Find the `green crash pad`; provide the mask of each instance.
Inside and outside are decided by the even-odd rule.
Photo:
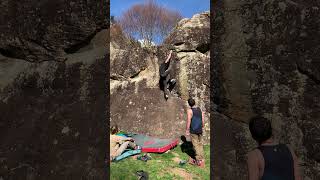
[[[137,150],[127,150],[123,153],[115,158],[114,161],[119,161],[125,158],[133,155],[140,154],[141,152],[141,150],[139,149]]]

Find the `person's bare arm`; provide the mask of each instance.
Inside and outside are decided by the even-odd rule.
[[[168,68],[165,72],[166,76],[168,75],[170,70],[171,70],[172,66],[171,62],[169,62],[171,57],[172,51],[171,49],[169,56],[168,54],[168,56],[167,61],[166,59],[165,63],[169,63],[169,67]]]
[[[117,136],[117,142],[121,144],[125,141],[132,141],[133,139],[129,137]]]
[[[172,67],[172,65],[169,61],[169,66],[167,70],[166,71],[167,74],[171,69]]]
[[[248,157],[247,162],[249,178],[247,179],[252,180],[259,180],[259,165],[257,155],[255,151],[252,151],[248,153]]]
[[[166,63],[168,63],[171,58],[172,50],[170,50],[170,52],[165,62]]]
[[[288,146],[291,152],[293,158],[294,168],[294,172],[295,180],[302,180],[300,173],[299,162],[298,164],[298,159],[292,148]]]
[[[202,128],[204,128],[204,113],[202,111]]]
[[[186,131],[186,135],[189,135],[191,133],[189,132],[190,126],[192,115],[192,111],[193,110],[189,109],[187,111],[187,124]]]
[[[134,141],[134,139],[130,137],[128,137],[124,140],[129,141]]]
[[[121,142],[121,143],[127,139],[127,138],[122,136],[118,136],[119,142]]]

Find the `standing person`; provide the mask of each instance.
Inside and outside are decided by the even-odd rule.
[[[249,123],[249,127],[252,137],[258,144],[257,148],[248,153],[248,160],[247,160],[249,175],[249,180],[301,180],[299,170],[298,161],[297,157],[294,152],[291,148],[284,144],[280,144],[275,142],[272,137],[272,129],[270,121],[262,117],[253,117]]]
[[[205,166],[204,161],[203,143],[202,136],[204,124],[204,115],[200,108],[196,106],[195,105],[195,100],[191,98],[188,98],[188,103],[190,107],[191,108],[187,110],[187,124],[186,135],[190,135],[193,146],[196,154],[195,159],[192,164],[197,164],[198,166],[203,167]]]
[[[134,149],[140,149],[140,147],[135,144],[133,138],[116,135],[119,131],[118,127],[117,126],[113,126],[111,127],[110,144],[110,159],[111,161],[115,158],[123,153],[125,149],[129,148],[127,147]]]
[[[177,82],[176,81],[175,79],[170,79],[170,71],[172,67],[171,62],[170,64],[171,60],[172,50],[170,50],[169,54],[166,60],[161,64],[159,69],[160,79],[160,87],[164,92],[164,96],[166,100],[168,99],[169,95],[168,95],[169,93],[168,86],[175,86],[173,85]]]

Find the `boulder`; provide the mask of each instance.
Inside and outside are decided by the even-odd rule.
[[[219,158],[217,167],[224,167],[232,165],[236,168],[233,175],[226,167],[214,172],[217,179],[231,179],[239,172],[244,173],[237,179],[247,179],[246,161],[243,155],[256,146],[248,133],[248,120],[255,115],[261,115],[272,121],[275,140],[291,145],[298,155],[305,179],[319,179],[320,166],[319,155],[320,147],[318,141],[319,137],[320,93],[319,72],[320,68],[319,53],[319,3],[315,2],[289,1],[280,1],[268,0],[263,2],[253,1],[226,1],[213,4],[214,8],[212,36],[213,63],[212,80],[213,86],[211,93],[213,94],[215,109],[220,115],[227,117],[229,126],[236,126],[240,125],[244,128],[237,128],[233,131],[239,136],[228,137],[230,141],[235,143],[229,145],[228,152],[233,152],[233,156],[216,152],[213,156]],[[224,119],[217,119],[213,125],[214,138],[217,143],[213,145],[216,150],[225,145],[218,144],[227,138],[226,129],[220,128],[219,124]],[[244,141],[237,141],[238,137]]]
[[[3,0],[0,5],[1,10],[0,15],[1,32],[0,35],[0,52],[4,55],[12,58],[23,59],[27,61],[34,62],[49,60],[62,61],[66,60],[64,57],[65,54],[76,52],[80,48],[89,43],[96,33],[103,29],[106,29],[108,25],[107,15],[108,3],[105,1],[85,1],[81,2],[73,0],[69,1],[62,0],[52,1],[34,1],[36,0],[18,2],[10,0]]]
[[[106,28],[108,24],[107,18],[108,2],[96,1],[77,2],[73,1],[15,1],[5,0],[0,3],[0,24],[1,28],[0,41],[0,140],[0,179],[103,179],[107,177],[104,160],[107,151],[106,140],[106,130],[105,125],[107,124],[106,109],[107,96],[106,91],[106,70],[109,53],[107,48],[109,32]]]
[[[166,39],[162,45],[155,48],[148,49],[134,43],[129,39],[123,41],[123,35],[116,39],[111,36],[119,36],[119,33],[111,34],[110,50],[111,58],[111,82],[110,91],[111,95],[110,100],[111,110],[110,112],[112,125],[117,124],[122,129],[129,132],[141,133],[153,136],[165,138],[180,138],[180,136],[185,134],[187,101],[188,97],[193,97],[201,108],[205,113],[205,130],[204,135],[205,143],[209,142],[210,138],[209,87],[209,51],[208,47],[209,39],[209,12],[194,15],[191,19],[183,19]],[[173,67],[171,73],[171,77],[177,79],[176,87],[172,90],[172,95],[167,102],[159,86],[159,66],[165,60],[170,48],[174,49],[171,61]]]

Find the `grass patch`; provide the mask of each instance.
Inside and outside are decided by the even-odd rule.
[[[204,149],[206,166],[203,169],[198,167],[187,164],[180,166],[179,163],[172,160],[177,157],[182,160],[188,160],[188,155],[182,152],[180,146],[178,146],[172,150],[167,153],[159,154],[152,153],[148,154],[153,158],[146,162],[134,159],[130,157],[115,163],[111,163],[110,168],[111,172],[110,176],[111,180],[136,180],[137,176],[135,175],[136,171],[141,170],[148,172],[149,176],[149,179],[156,180],[172,180],[185,179],[186,176],[190,177],[191,175],[193,179],[210,180],[210,146],[205,144]]]

